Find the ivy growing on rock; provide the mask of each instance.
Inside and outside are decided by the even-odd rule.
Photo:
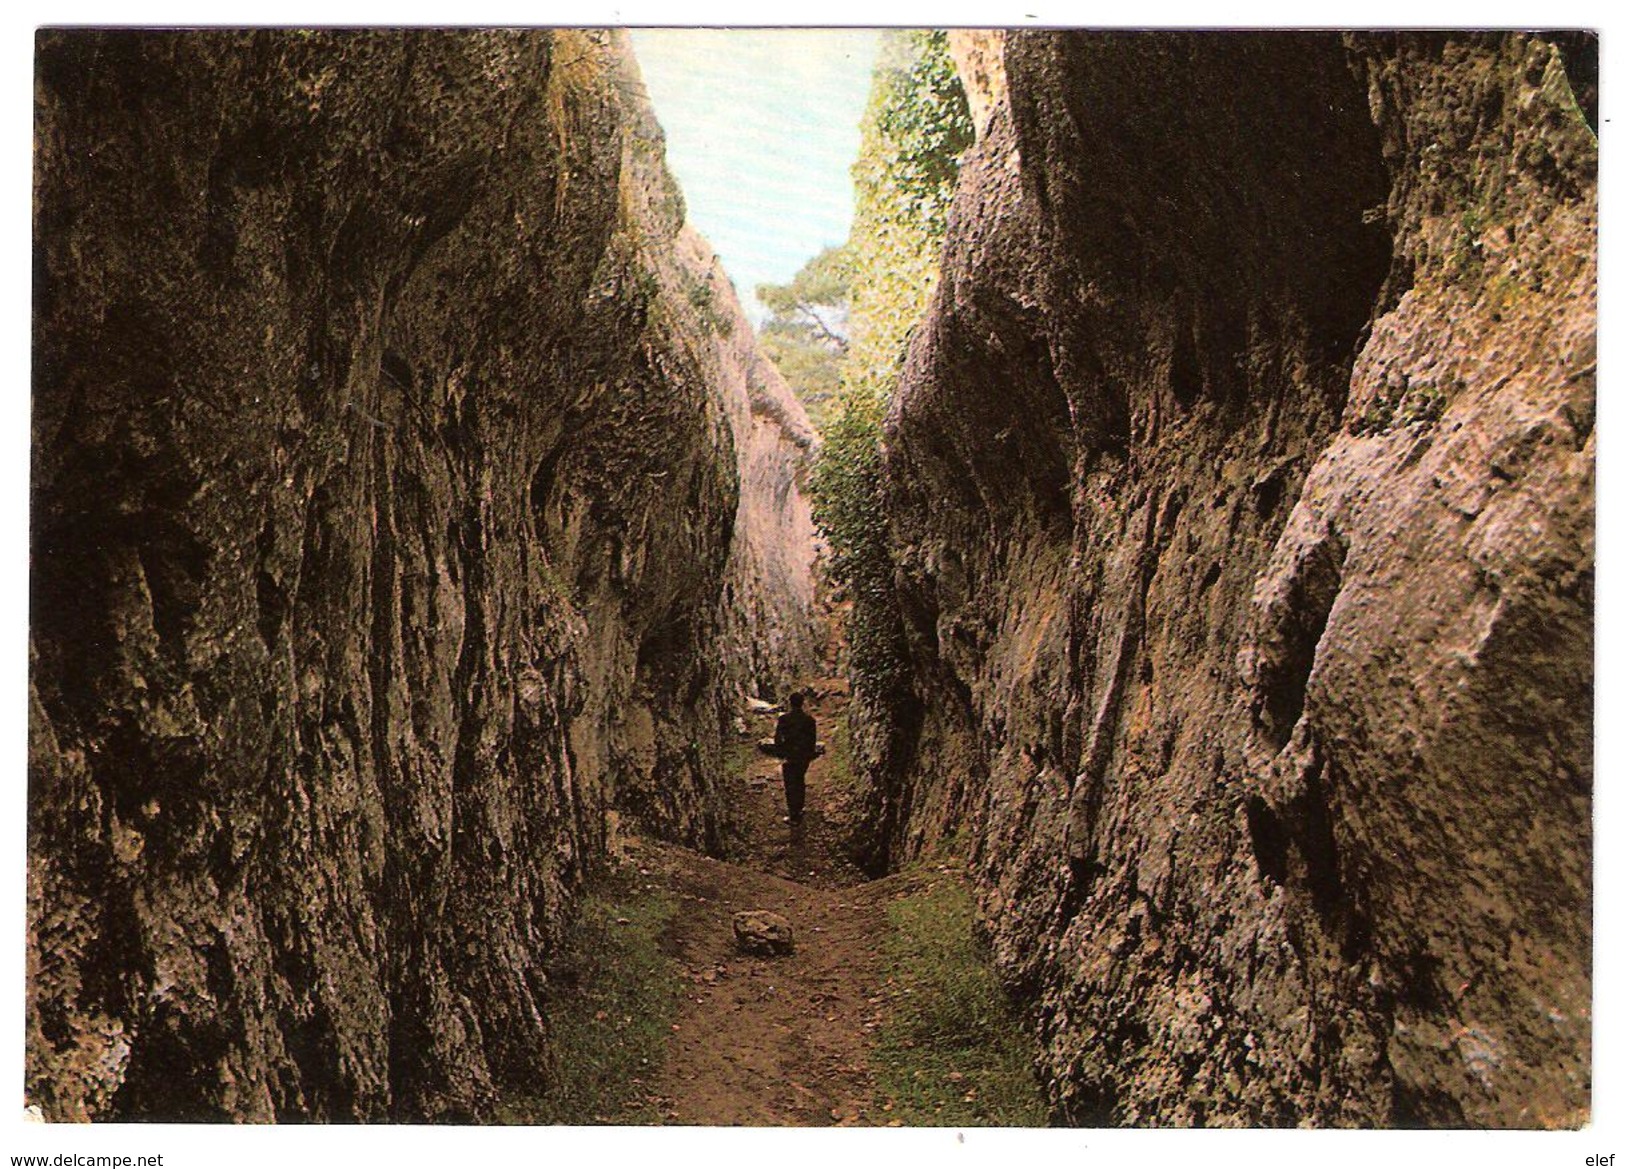
[[[881,494],[879,452],[881,425],[902,368],[910,334],[923,315],[937,279],[937,263],[961,153],[974,137],[968,106],[953,69],[945,32],[901,30],[885,34],[861,131],[860,155],[854,166],[855,210],[851,239],[844,251],[851,278],[847,352],[842,367],[838,410],[813,477],[814,514],[831,543],[831,566],[837,579],[857,596],[869,595],[890,579]]]
[[[849,349],[842,373],[843,397],[849,402],[871,397],[888,403],[901,369],[911,331],[921,319],[936,283],[938,259],[961,154],[975,137],[968,106],[953,68],[945,32],[897,31],[883,37],[869,103],[862,125],[859,157],[854,166],[854,223],[848,248],[852,270]]]
[[[946,34],[940,31],[895,31],[883,36],[854,168],[854,224],[845,252],[850,278],[846,344],[837,403],[810,483],[814,517],[829,542],[831,574],[853,602],[847,629],[850,671],[858,708],[870,708],[862,720],[872,727],[895,727],[908,698],[905,639],[895,600],[883,487],[881,441],[884,419],[900,377],[911,334],[922,319],[934,289],[960,155],[974,139],[973,123],[949,53]],[[859,747],[860,763],[875,779],[885,768],[886,744]],[[883,826],[870,852],[885,848]]]

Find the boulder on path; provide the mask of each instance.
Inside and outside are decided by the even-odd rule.
[[[794,947],[793,930],[788,920],[778,913],[764,910],[739,911],[733,915],[733,932],[738,945],[744,953],[768,956],[793,953]]]

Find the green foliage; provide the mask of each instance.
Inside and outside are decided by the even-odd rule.
[[[1035,1048],[974,938],[972,899],[959,878],[944,873],[923,890],[888,904],[888,919],[895,933],[887,943],[889,1014],[880,1031],[875,1057],[877,1085],[892,1105],[891,1115],[906,1125],[964,1125],[1037,1126],[1047,1124],[1047,1112],[1031,1067]]]
[[[819,430],[830,431],[834,412],[882,413],[897,381],[910,333],[922,317],[936,280],[938,258],[961,154],[975,133],[943,32],[896,30],[885,33],[862,126],[859,157],[854,166],[854,224],[848,244],[815,255],[786,285],[759,285],[756,296],[773,315],[760,332],[765,346],[798,395],[819,405]],[[828,408],[838,358],[841,403]],[[828,477],[829,483],[854,481],[845,470]],[[838,543],[843,537],[838,527],[829,532]]]
[[[732,318],[721,311],[716,301],[715,290],[706,278],[685,269],[682,274],[686,292],[690,304],[710,329],[724,337],[731,336],[734,325]]]
[[[757,298],[772,314],[771,322],[782,332],[797,329],[804,330],[808,339],[821,343],[837,354],[844,352],[846,343],[839,329],[850,299],[851,265],[849,250],[844,246],[825,248],[805,264],[786,285],[761,284],[756,289]]]
[[[1484,268],[1482,237],[1488,225],[1485,212],[1479,206],[1468,206],[1463,213],[1452,241],[1449,257],[1450,277],[1457,280],[1474,279],[1482,276]]]
[[[910,335],[924,315],[937,278],[939,256],[961,152],[975,135],[967,104],[953,69],[945,32],[895,31],[885,34],[862,127],[859,157],[854,167],[854,224],[846,255],[850,271],[851,305],[839,403],[810,483],[814,517],[830,542],[832,574],[855,601],[847,632],[855,684],[873,696],[891,695],[902,680],[903,639],[892,596],[892,577],[881,476],[880,440],[884,415],[900,375]]]
[[[881,472],[880,434],[882,421],[881,404],[877,399],[848,399],[827,432],[810,480],[815,516],[822,527],[834,537],[831,547],[831,567],[836,578],[860,593],[882,567],[876,557],[883,557],[886,549],[886,519],[878,489]],[[889,570],[880,575],[889,579]]]
[[[881,456],[882,405],[877,399],[848,397],[828,430],[809,482],[815,519],[829,537],[829,571],[854,602],[845,627],[854,684],[870,696],[889,702],[900,694],[905,681],[906,648],[895,608],[886,511],[880,485],[882,473]]]
[[[757,339],[757,348],[772,361],[803,405],[815,427],[822,433],[830,427],[836,407],[839,387],[839,354],[826,343],[813,337],[807,326],[773,320],[763,323]]]
[[[1383,434],[1395,429],[1431,425],[1441,417],[1449,401],[1449,397],[1442,388],[1427,382],[1415,382],[1379,395],[1349,426],[1350,433],[1355,436]]]
[[[658,1114],[645,1101],[638,1081],[650,1078],[662,1057],[678,1001],[669,962],[661,952],[657,940],[677,907],[669,894],[644,890],[625,880],[621,889],[587,897],[550,973],[550,994],[546,1009],[551,1038],[548,1055],[551,1072],[543,1095],[509,1099],[497,1117],[504,1123],[558,1125],[659,1123]]]
[[[875,137],[884,144],[883,153],[861,155],[857,175],[860,183],[871,181],[897,190],[905,201],[916,202],[923,217],[939,219],[934,232],[939,235],[958,170],[958,158],[974,141],[974,128],[949,50],[947,34],[940,30],[917,30],[894,33],[882,47],[881,66],[868,111]]]
[[[838,389],[840,362],[847,346],[842,330],[847,315],[850,284],[850,263],[845,248],[826,248],[806,263],[786,285],[758,285],[757,299],[772,312],[758,332],[758,348],[776,365],[820,432],[830,424]]]
[[[974,139],[974,127],[948,51],[945,32],[895,31],[885,34],[862,130],[859,158],[854,166],[854,224],[849,246],[852,258],[851,342],[842,382],[849,390],[889,400],[905,356],[909,335],[922,317],[936,282],[939,256],[958,168],[958,156]]]
[[[849,732],[843,720],[835,719],[828,724],[826,743],[827,749],[822,768],[821,783],[825,791],[847,798],[859,795],[858,778],[851,750]]]
[[[714,304],[714,291],[708,283],[695,279],[687,281],[687,294],[691,304],[695,309],[703,314],[712,312]]]

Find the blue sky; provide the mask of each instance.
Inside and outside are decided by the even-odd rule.
[[[803,30],[639,29],[631,37],[653,105],[667,137],[667,162],[683,189],[690,221],[715,247],[749,315],[758,323],[763,312],[753,293],[759,283],[783,283],[823,247],[845,241],[853,212],[850,168],[857,155],[859,122],[866,102],[878,33],[873,30]]]

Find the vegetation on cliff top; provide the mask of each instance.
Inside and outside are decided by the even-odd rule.
[[[841,368],[839,398],[810,484],[815,520],[829,540],[831,573],[855,601],[847,632],[854,686],[884,701],[901,683],[901,633],[890,601],[892,569],[887,543],[880,456],[881,427],[905,359],[911,333],[923,317],[936,283],[938,262],[961,153],[975,138],[969,110],[942,31],[895,31],[883,39],[870,101],[863,121],[860,154],[854,167],[855,217],[848,248],[851,274],[847,349]]]
[[[855,217],[848,242],[819,252],[785,285],[759,285],[755,295],[770,313],[761,330],[761,343],[825,431],[851,410],[862,418],[883,414],[900,371],[912,330],[921,319],[936,283],[938,259],[961,154],[975,138],[969,110],[942,31],[894,30],[884,35],[862,126],[859,157],[853,166]]]
[[[806,263],[786,285],[759,284],[756,297],[771,312],[758,333],[758,347],[772,360],[807,410],[810,419],[821,432],[830,426],[837,406],[841,362],[848,349],[846,332],[852,273],[852,253],[848,244],[826,248]]]
[[[897,31],[883,39],[870,102],[863,121],[860,154],[854,166],[855,209],[852,233],[851,344],[842,372],[843,405],[866,394],[886,403],[896,385],[912,330],[922,318],[936,283],[938,261],[961,154],[975,138],[967,101],[950,58],[946,33],[939,31]]]

